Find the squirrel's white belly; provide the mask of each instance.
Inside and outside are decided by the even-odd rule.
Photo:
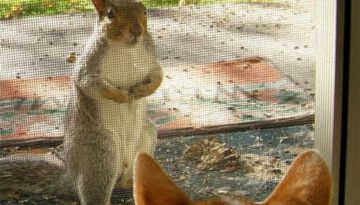
[[[145,80],[151,69],[151,64],[148,62],[152,62],[148,54],[144,52],[144,48],[139,46],[129,47],[123,46],[111,46],[104,57],[101,63],[101,75],[107,79],[116,86],[121,88],[126,89],[132,86]]]
[[[104,98],[99,103],[100,119],[105,129],[111,132],[115,145],[117,157],[116,158],[119,175],[127,175],[123,177],[129,176],[132,168],[134,159],[141,143],[141,135],[143,131],[144,123],[146,117],[145,100],[141,99],[137,100],[132,103],[125,103],[121,104]],[[151,67],[148,62],[148,56],[142,52],[145,48],[117,46],[111,46],[100,64],[101,75],[110,81],[114,85],[123,89],[127,89],[145,80],[149,73]]]
[[[104,99],[101,103],[99,111],[101,122],[105,129],[111,132],[113,139],[116,151],[116,158],[119,175],[126,173],[128,169],[132,168],[134,159],[141,143],[142,134],[144,125],[145,113],[146,112],[143,99],[138,100],[131,103],[127,103],[121,104]]]

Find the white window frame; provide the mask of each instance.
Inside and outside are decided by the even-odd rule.
[[[360,20],[359,16],[360,5],[358,0],[321,0],[317,2],[317,58],[316,76],[315,139],[315,147],[320,151],[327,161],[332,172],[334,183],[334,189],[333,204],[342,204],[351,205],[360,204],[360,145],[359,141],[360,135],[360,74],[359,67],[360,63],[359,26]],[[347,25],[349,22],[349,9],[351,9],[351,26]],[[348,34],[351,34],[350,44],[348,40]],[[344,96],[349,98],[344,100]]]

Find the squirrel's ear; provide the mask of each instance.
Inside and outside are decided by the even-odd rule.
[[[283,180],[279,184],[271,195],[265,200],[264,205],[273,204],[282,204],[303,205],[307,204],[318,205],[329,205],[330,203],[332,192],[332,180],[330,172],[324,159],[316,151],[306,151],[297,157],[289,169]]]
[[[98,14],[101,18],[105,13],[105,9],[106,11],[105,4],[105,0],[92,0],[94,6],[97,11]]]
[[[192,204],[191,200],[183,193],[167,175],[155,161],[148,155],[144,153],[139,153],[136,158],[135,162],[134,173],[134,197],[136,205],[164,205],[168,204],[175,205],[188,205]]]

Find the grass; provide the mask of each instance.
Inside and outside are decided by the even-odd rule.
[[[187,0],[190,2],[194,4],[203,4],[222,3],[249,3],[268,2],[273,2],[276,0]],[[170,6],[174,6],[178,5],[179,1],[180,0],[143,0],[144,4],[149,7],[159,7]]]
[[[13,18],[20,16],[44,15],[52,15],[57,14],[68,13],[83,12],[92,11],[93,9],[92,5],[90,4],[90,0],[0,0],[0,19]]]
[[[0,19],[10,19],[22,16],[47,15],[51,15],[69,13],[76,13],[93,11],[93,7],[90,0],[0,0]],[[178,5],[179,0],[143,0],[144,4],[149,8],[160,7],[174,6]],[[275,0],[191,0],[196,4],[222,3],[231,2],[239,3],[250,2],[270,2]]]

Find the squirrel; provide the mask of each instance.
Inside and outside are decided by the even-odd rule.
[[[154,42],[147,30],[147,22],[146,9],[142,3],[131,0],[91,0],[98,14],[93,33],[87,42],[83,53],[76,63],[72,78],[71,98],[66,112],[64,146],[64,162],[54,157],[46,157],[30,159],[12,158],[0,161],[0,189],[10,189],[34,192],[45,190],[51,192],[76,192],[82,205],[110,205],[111,194],[117,181],[123,189],[132,185],[133,163],[137,152],[145,152],[152,155],[155,148],[157,137],[156,127],[146,116],[146,97],[154,93],[161,84],[163,77],[162,70],[156,59],[156,54]],[[24,178],[33,175],[30,173],[23,173],[34,168],[41,171],[46,180],[33,178],[29,180]],[[19,172],[24,176],[15,179]],[[32,182],[32,184],[24,186],[25,182]],[[14,184],[20,180],[21,184]]]

